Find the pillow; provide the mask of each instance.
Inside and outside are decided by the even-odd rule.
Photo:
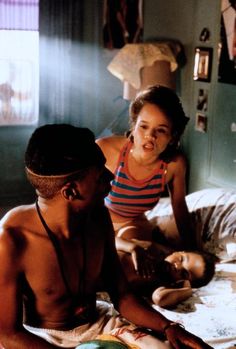
[[[203,242],[204,249],[214,254],[222,260],[236,259],[236,190],[232,190],[221,188],[211,188],[198,191],[190,194],[186,196],[186,201],[195,226],[198,238]],[[167,241],[176,248],[180,248],[180,244],[178,231],[173,214],[171,203],[169,198],[164,198],[151,210],[146,213],[147,218],[151,221],[153,225],[157,226],[161,234],[163,234]]]

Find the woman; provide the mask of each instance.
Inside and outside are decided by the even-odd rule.
[[[216,259],[212,254],[206,252],[188,251],[177,251],[164,255],[162,250],[162,257],[151,251],[148,252],[148,258],[152,260],[152,264],[149,264],[147,258],[145,261],[145,265],[146,275],[141,275],[136,273],[129,253],[119,252],[119,256],[127,278],[134,291],[142,296],[147,296],[155,304],[165,308],[170,308],[185,300],[191,296],[193,291],[192,288],[196,288],[204,286],[208,284],[214,276]],[[150,269],[151,265],[154,269]]]
[[[104,201],[110,213],[116,235],[116,246],[118,251],[130,253],[136,270],[140,271],[142,267],[140,261],[147,245],[145,241],[153,241],[152,232],[153,228],[146,218],[144,213],[152,208],[157,204],[162,193],[167,186],[170,194],[174,214],[179,233],[182,249],[196,249],[197,245],[194,231],[185,199],[186,192],[185,188],[186,162],[184,157],[178,149],[180,138],[189,119],[184,112],[180,100],[174,91],[166,87],[157,85],[140,92],[130,106],[130,130],[128,136],[112,136],[99,139],[97,141],[107,159],[106,166],[114,175],[111,191]],[[136,244],[140,240],[144,240],[143,244]]]

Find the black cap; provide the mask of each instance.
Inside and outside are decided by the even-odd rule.
[[[50,176],[51,175],[65,175],[75,171],[78,171],[94,165],[103,165],[105,162],[105,158],[100,148],[95,142],[95,137],[92,131],[87,128],[76,127],[68,124],[47,124],[36,129],[33,133],[29,141],[25,154],[25,166],[34,173],[40,175]]]

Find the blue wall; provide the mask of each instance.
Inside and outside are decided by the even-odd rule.
[[[220,35],[220,0],[144,0],[144,40],[165,38],[178,40],[183,44],[187,60],[186,65],[179,70],[178,77],[177,91],[182,99],[185,110],[191,119],[189,123],[183,140],[183,144],[189,163],[189,192],[204,188],[217,186],[236,187],[235,181],[236,175],[236,141],[235,132],[231,132],[231,124],[236,122],[236,85],[223,84],[218,82],[218,67],[217,52]],[[89,93],[83,103],[83,117],[81,122],[76,119],[76,112],[82,105],[74,106],[75,114],[62,120],[76,124],[80,123],[91,128],[97,136],[111,132],[123,132],[128,125],[128,103],[122,98],[123,92],[122,82],[108,72],[106,67],[116,53],[115,51],[104,50],[100,44],[94,55],[98,57],[99,63],[94,64],[91,68],[96,76],[96,85],[91,81],[84,79],[88,84],[87,89]],[[0,206],[33,200],[32,190],[25,178],[23,160],[25,145],[34,127],[0,127]],[[194,51],[196,46],[205,46],[213,48],[213,64],[210,82],[194,81],[192,77],[193,73]],[[208,90],[208,108],[207,112],[208,124],[207,132],[203,133],[195,130],[195,119],[198,94],[201,88]],[[86,1],[88,8],[86,15],[87,38],[90,34],[89,25],[93,20],[95,11],[100,17],[102,13],[101,1],[96,2],[98,8],[93,8],[90,1]],[[203,44],[199,40],[200,31],[205,27],[209,28],[211,36],[209,41]],[[47,96],[41,96],[46,99],[41,101],[41,110],[40,123],[48,122],[47,113],[43,113],[43,108],[47,102]],[[90,65],[94,63],[91,57],[88,61]]]
[[[154,2],[146,0],[145,9],[145,36],[167,37],[168,38],[179,39],[184,45],[187,58],[187,65],[180,71],[181,79],[179,93],[184,105],[186,112],[191,119],[187,129],[183,144],[189,163],[189,191],[192,192],[204,188],[218,186],[232,187],[236,189],[236,133],[231,131],[232,124],[236,122],[236,85],[232,85],[218,82],[218,45],[220,41],[220,0],[174,0],[156,1],[154,6]],[[211,78],[210,82],[193,81],[194,51],[197,46],[209,47],[213,48],[213,62]],[[200,88],[208,91],[208,108],[205,113],[208,123],[207,132],[203,133],[195,130],[195,116],[197,112],[197,101]],[[208,42],[202,43],[199,39],[201,31],[205,27],[210,30],[210,38]]]

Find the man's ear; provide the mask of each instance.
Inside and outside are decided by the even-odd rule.
[[[75,187],[73,182],[71,182],[66,184],[65,184],[61,190],[61,193],[66,200],[73,201],[74,199],[78,199],[80,196],[79,192],[78,191]]]

